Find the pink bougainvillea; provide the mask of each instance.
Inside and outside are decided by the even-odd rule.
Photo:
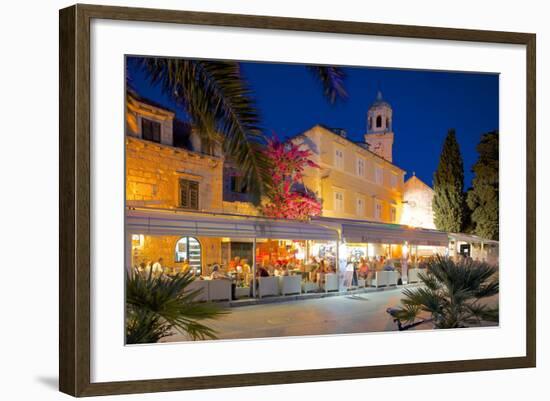
[[[265,152],[271,166],[273,185],[268,195],[268,202],[262,206],[262,213],[269,217],[302,220],[306,220],[321,213],[321,204],[314,194],[310,193],[305,189],[299,191],[296,187],[303,183],[303,174],[306,167],[319,168],[310,158],[312,154],[309,149],[301,149],[301,145],[297,145],[291,142],[283,143],[275,136],[269,141]]]

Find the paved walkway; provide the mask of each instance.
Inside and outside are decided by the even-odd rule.
[[[333,334],[387,331],[397,330],[397,326],[386,312],[386,308],[398,306],[401,298],[402,288],[388,290],[350,296],[336,296],[326,298],[230,308],[231,313],[206,324],[217,330],[219,339],[234,339]],[[186,341],[185,336],[177,334],[164,341]],[[420,325],[417,329],[430,328],[429,325]]]

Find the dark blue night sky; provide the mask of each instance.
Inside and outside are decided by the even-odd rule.
[[[498,109],[499,80],[496,74],[455,73],[354,67],[344,68],[346,75],[345,85],[349,95],[347,100],[330,104],[323,95],[321,85],[313,74],[302,65],[255,63],[241,63],[243,74],[255,95],[256,102],[261,115],[262,126],[268,135],[275,131],[280,137],[290,136],[302,132],[319,123],[330,127],[346,129],[348,138],[361,141],[366,129],[366,113],[370,104],[375,100],[377,89],[381,89],[384,98],[393,107],[393,125],[395,136],[393,155],[395,164],[408,172],[407,178],[414,171],[419,178],[431,185],[443,141],[449,128],[455,128],[464,161],[465,171],[465,187],[470,186],[472,177],[471,168],[477,158],[475,147],[483,133],[497,129],[499,120]],[[177,108],[174,102],[162,93],[159,87],[153,87],[130,57],[128,67],[133,86],[139,94],[175,110],[179,118],[185,119],[185,113]]]

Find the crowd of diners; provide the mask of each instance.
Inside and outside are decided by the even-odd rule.
[[[256,264],[256,277],[287,276],[301,275],[303,281],[309,281],[320,285],[323,281],[326,274],[336,273],[335,257],[322,258],[312,255],[307,261],[295,258],[283,258],[273,261],[265,260]],[[355,279],[363,279],[367,281],[373,279],[377,271],[396,271],[401,275],[403,264],[409,268],[416,267],[417,263],[410,259],[394,259],[383,256],[373,256],[347,259],[346,271],[352,271]],[[240,287],[251,287],[253,275],[252,267],[248,259],[236,256],[226,265],[216,263],[207,266],[207,271],[197,277],[198,279],[215,280],[219,279],[230,280]],[[165,276],[169,277],[189,272],[193,268],[186,259],[178,266],[173,267],[165,266],[162,258],[150,261],[143,260],[136,268],[139,273],[147,275],[152,274],[153,277]]]

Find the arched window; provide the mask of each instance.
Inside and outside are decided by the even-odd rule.
[[[197,275],[200,275],[202,263],[201,264],[202,259],[201,244],[196,238],[192,237],[182,237],[176,242],[175,249],[175,262],[183,262],[187,261],[191,269],[196,272]]]
[[[384,128],[389,129],[390,129],[390,124],[389,120],[390,122],[389,118],[386,118],[386,127]]]
[[[381,116],[377,116],[376,121],[376,127],[379,128],[382,126],[382,118]]]
[[[368,129],[371,130],[372,128],[372,117],[369,117],[368,125]]]

